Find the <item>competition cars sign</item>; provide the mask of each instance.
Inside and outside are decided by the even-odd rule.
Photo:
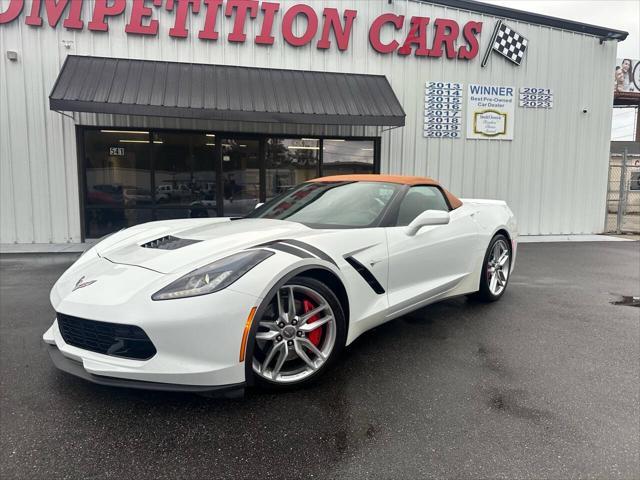
[[[489,86],[470,84],[468,88],[467,121],[467,139],[499,140],[512,140],[514,132],[514,123],[515,87]]]
[[[110,19],[125,17],[125,34],[155,37],[166,31],[170,37],[181,38],[196,37],[202,41],[254,42],[255,44],[269,46],[282,41],[293,47],[315,46],[319,51],[337,47],[341,51],[348,50],[352,34],[352,29],[358,15],[358,10],[349,9],[325,8],[319,11],[306,4],[296,4],[286,7],[275,1],[240,0],[22,0],[6,0],[0,4],[0,25],[20,21],[33,28],[45,28],[45,22],[52,28],[63,27],[71,31],[87,30],[97,32],[108,32]],[[479,49],[479,36],[482,30],[483,22],[469,21],[462,25],[451,19],[414,16],[410,18],[392,13],[383,13],[374,19],[368,27],[369,44],[379,54],[396,53],[401,56],[470,60],[477,56]],[[162,10],[174,15],[170,25],[160,25],[168,16],[160,14]],[[248,24],[253,24],[251,31],[259,32],[254,36],[248,36]],[[230,26],[222,25],[225,18],[233,22]],[[190,29],[194,24],[198,24],[198,30]]]

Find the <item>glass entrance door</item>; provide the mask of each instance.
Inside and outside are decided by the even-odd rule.
[[[157,132],[153,134],[153,148],[156,220],[180,218],[212,217],[217,215],[216,195],[216,173],[214,157],[215,137],[209,133]]]
[[[231,217],[242,216],[253,210],[260,201],[260,143],[259,139],[241,138],[221,138],[222,190],[224,216]]]

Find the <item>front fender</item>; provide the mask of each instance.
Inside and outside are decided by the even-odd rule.
[[[273,270],[269,270],[264,273],[270,273],[272,276],[261,292],[259,305],[255,313],[247,339],[245,361],[245,376],[246,384],[250,386],[254,384],[254,379],[251,359],[253,358],[255,343],[254,339],[259,326],[259,320],[263,315],[269,304],[269,300],[275,295],[277,291],[291,279],[309,270],[324,269],[336,275],[344,284],[344,280],[339,271],[332,263],[321,260],[313,261],[309,259],[295,261],[285,258],[278,258],[278,263],[284,264],[277,275],[273,275]],[[270,258],[275,259],[275,257],[284,257],[289,254],[277,254]],[[246,285],[241,285],[238,289],[245,289]],[[269,262],[265,260],[264,264]]]
[[[229,288],[239,292],[256,296],[261,299],[269,298],[275,285],[281,285],[283,278],[289,279],[305,270],[316,268],[326,269],[335,275],[345,284],[345,279],[341,271],[332,263],[319,258],[301,258],[285,252],[276,251],[275,255],[262,262],[245,275],[232,284]]]

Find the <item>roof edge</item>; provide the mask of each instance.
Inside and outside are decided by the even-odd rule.
[[[598,37],[603,41],[610,40],[624,41],[628,37],[628,32],[624,31],[550,16],[477,1],[475,0],[412,0],[422,3],[429,3],[486,14],[498,17],[506,18],[566,30]]]
[[[77,53],[69,53],[65,58],[65,60],[70,57],[130,61],[136,61],[148,63],[160,63],[184,65],[205,66],[215,66],[238,69],[261,70],[271,71],[294,72],[298,72],[302,71],[310,73],[337,75],[345,75],[363,77],[376,77],[388,79],[384,73],[375,73],[355,72],[331,70],[332,71],[314,70],[304,70],[287,68],[244,65],[217,63],[192,62],[183,61],[147,58],[143,58],[135,56],[127,57],[119,57],[103,55],[92,55]]]

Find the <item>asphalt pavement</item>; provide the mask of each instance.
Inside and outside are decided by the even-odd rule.
[[[195,395],[148,392],[96,386],[54,369],[40,340],[55,315],[48,301],[49,288],[76,256],[63,254],[0,255],[0,479],[12,479],[311,478],[315,479],[488,478],[564,479],[569,478],[640,478],[640,307],[612,304],[622,296],[640,296],[640,242],[554,243],[521,245],[517,268],[503,300],[486,306],[460,298],[437,304],[368,332],[347,349],[337,366],[312,387],[285,394],[251,392],[239,400],[210,399]]]

